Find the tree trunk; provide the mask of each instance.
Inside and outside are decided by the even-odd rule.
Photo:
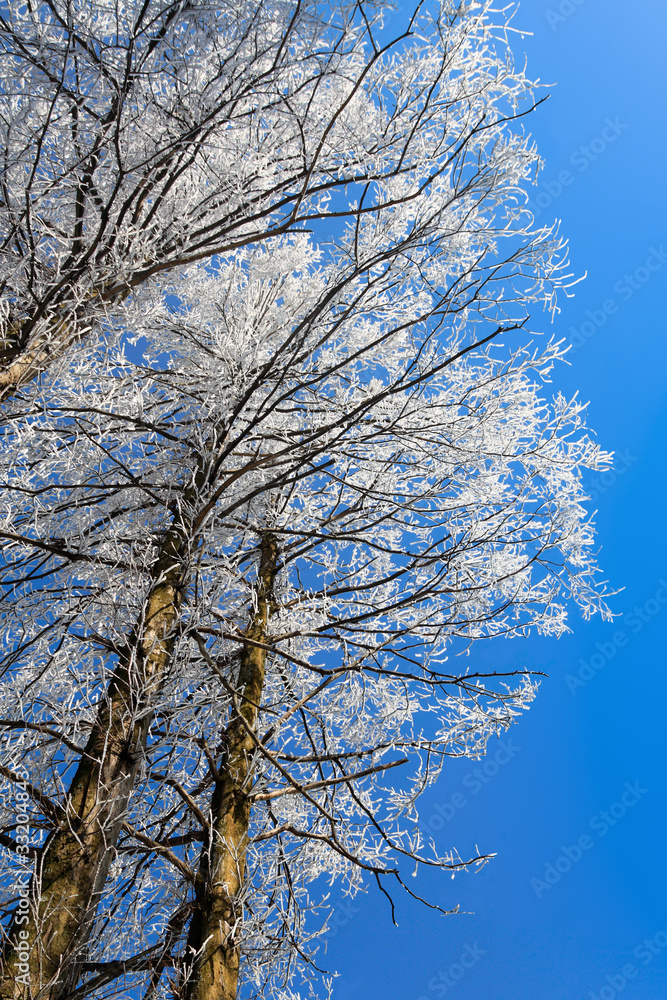
[[[27,924],[16,913],[4,954],[0,998],[6,1000],[39,996],[40,1000],[56,1000],[64,995],[78,979],[79,967],[109,870],[147,736],[150,720],[150,699],[160,687],[174,646],[174,629],[185,583],[184,561],[187,538],[182,526],[171,526],[153,572],[154,583],[146,603],[143,619],[114,673],[69,790],[67,800],[55,830],[49,836],[40,853],[31,885],[31,914]],[[17,947],[20,935],[30,948],[28,961],[22,965]]]
[[[242,904],[239,899],[245,880],[245,865],[251,804],[252,768],[255,746],[251,733],[256,727],[265,674],[267,654],[265,649],[248,644],[243,646],[238,684],[240,698],[225,732],[226,758],[220,769],[220,779],[215,786],[211,804],[211,840],[201,855],[197,894],[187,942],[190,961],[184,976],[183,993],[185,1000],[236,1000],[240,957],[236,929],[242,918]],[[268,532],[262,536],[260,562],[256,594],[257,604],[246,632],[247,637],[258,643],[266,643],[267,625],[274,606],[273,589],[278,566],[278,548],[276,536]]]
[[[91,291],[81,306],[77,309],[68,304],[67,299],[49,313],[36,320],[29,317],[22,324],[18,323],[0,339],[0,404],[4,403],[23,387],[48,370],[51,365],[61,357],[72,344],[88,336],[94,325],[95,316],[90,314],[91,303],[123,302],[129,294],[130,288],[123,288],[114,294],[110,290],[111,281],[105,286]],[[100,310],[96,320],[103,318],[104,313]],[[26,335],[25,326],[30,329]]]
[[[0,403],[5,401],[24,385],[30,382],[38,375],[48,369],[49,365],[59,358],[74,338],[73,323],[67,320],[56,321],[50,322],[43,321],[37,331],[31,336],[26,344],[11,343],[11,337],[0,343]]]

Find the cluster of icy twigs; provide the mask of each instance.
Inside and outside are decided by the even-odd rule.
[[[327,883],[353,892],[369,877],[392,897],[407,864],[457,870],[486,860],[439,854],[418,832],[416,801],[450,755],[475,755],[534,698],[534,677],[488,674],[449,654],[487,637],[564,631],[567,601],[604,613],[580,475],[608,459],[585,433],[581,404],[543,396],[559,345],[529,346],[528,309],[551,309],[567,282],[563,245],[553,230],[533,228],[524,191],[538,160],[520,122],[532,105],[531,85],[511,61],[505,16],[486,2],[437,2],[419,9],[398,39],[386,40],[382,10],[358,3],[128,0],[127,4],[47,0],[0,9],[1,234],[2,583],[0,883],[5,913],[2,997],[175,996],[196,1000],[257,995],[287,998],[316,987],[317,938],[326,931]],[[33,841],[21,841],[13,799],[26,774]],[[29,919],[17,907],[26,859],[31,873]]]

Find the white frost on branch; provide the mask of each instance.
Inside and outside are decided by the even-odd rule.
[[[76,997],[128,995],[142,983],[162,995],[181,988],[198,867],[211,847],[211,792],[225,763],[228,723],[238,712],[240,656],[263,598],[258,581],[258,546],[268,534],[277,541],[279,565],[262,646],[269,653],[252,750],[252,811],[232,939],[241,950],[243,989],[283,1000],[320,982],[309,964],[325,931],[329,885],[354,893],[375,877],[388,892],[416,865],[456,871],[485,863],[425,844],[416,825],[419,796],[453,755],[477,758],[536,696],[536,676],[489,674],[451,655],[496,637],[564,634],[569,607],[607,615],[581,475],[610,461],[586,431],[584,405],[544,391],[564,346],[527,335],[530,310],[552,309],[569,279],[564,246],[555,230],[532,228],[524,190],[539,160],[517,117],[530,106],[531,83],[514,65],[491,3],[444,4],[415,17],[410,35],[380,53],[356,5],[332,7],[328,23],[309,5],[156,4],[101,4],[74,10],[75,28],[57,16],[60,6],[12,7],[0,29],[8,57],[0,90],[7,155],[2,205],[3,361],[8,365],[2,442],[3,640],[0,715],[5,737],[0,778],[9,790],[18,764],[30,773],[34,828],[50,834],[119,662],[128,666],[127,718],[148,726],[92,933],[79,946]],[[150,597],[176,564],[180,582],[166,671],[147,679],[140,649]],[[7,816],[0,845],[3,906],[11,914],[18,858]],[[30,378],[11,374],[23,357]],[[108,963],[129,962],[120,980]]]

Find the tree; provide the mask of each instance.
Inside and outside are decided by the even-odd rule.
[[[450,755],[474,755],[535,696],[534,678],[449,671],[447,651],[481,638],[565,630],[565,596],[589,612],[604,609],[579,471],[607,460],[584,432],[580,403],[542,400],[539,385],[562,353],[558,343],[530,349],[523,335],[531,305],[548,305],[565,282],[562,245],[550,229],[532,230],[523,189],[537,156],[514,122],[530,107],[530,85],[513,66],[489,4],[449,5],[416,14],[401,39],[381,48],[365,9],[262,5],[234,17],[219,3],[126,8],[119,28],[115,8],[17,10],[4,42],[43,81],[33,102],[3,88],[11,163],[5,169],[7,348],[2,516],[5,653],[1,723],[7,735],[0,775],[31,807],[32,843],[8,809],[2,827],[6,920],[2,996],[82,997],[135,990],[229,1000],[246,990],[287,999],[300,977],[308,983],[313,951],[326,923],[324,878],[337,878],[352,892],[370,875],[384,892],[403,885],[401,860],[456,870],[485,861],[437,854],[415,827],[418,797]],[[17,872],[28,859],[33,875],[21,902]],[[56,147],[53,129],[73,135],[70,147]]]

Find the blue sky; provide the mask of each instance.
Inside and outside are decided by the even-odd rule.
[[[573,634],[558,641],[534,639],[477,647],[480,667],[529,666],[549,672],[532,710],[511,729],[503,748],[492,744],[485,762],[452,761],[421,809],[439,848],[498,853],[480,873],[418,880],[417,889],[447,907],[460,903],[463,914],[445,918],[401,897],[394,929],[386,904],[374,890],[338,910],[326,963],[341,972],[334,989],[335,1000],[436,1000],[441,997],[469,1000],[659,1000],[667,999],[667,863],[662,847],[666,817],[665,674],[665,625],[667,621],[667,563],[664,442],[667,438],[665,312],[667,253],[665,94],[667,8],[657,0],[526,0],[514,23],[534,33],[514,47],[527,53],[530,73],[550,85],[551,98],[535,115],[530,126],[546,163],[535,197],[545,221],[560,217],[576,274],[588,273],[556,321],[555,331],[572,340],[571,365],[557,372],[557,386],[590,401],[589,420],[603,446],[618,453],[614,473],[592,477],[602,567],[619,593],[613,600],[615,623],[572,621]]]

